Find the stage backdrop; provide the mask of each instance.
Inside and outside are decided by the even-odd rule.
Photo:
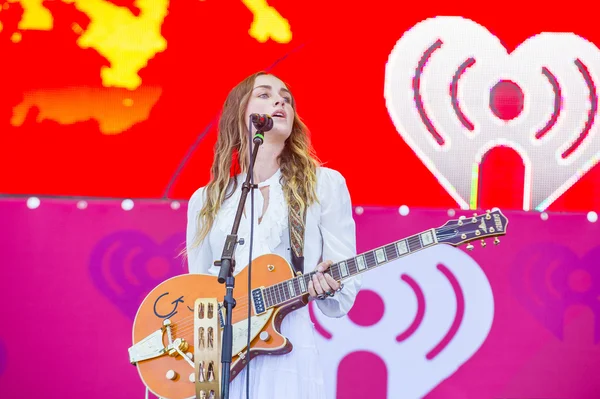
[[[505,211],[510,223],[498,246],[488,239],[486,248],[475,242],[473,252],[441,244],[368,272],[354,308],[345,319],[324,318],[315,306],[312,313],[327,374],[327,386],[332,399],[367,397],[377,399],[481,399],[504,398],[591,399],[600,397],[600,329],[597,324],[600,316],[599,224],[587,214],[535,214],[518,211]],[[132,324],[138,305],[149,290],[168,277],[186,272],[186,266],[175,256],[184,243],[186,203],[139,200],[135,202],[15,199],[0,201],[0,240],[2,251],[0,274],[0,303],[4,304],[0,334],[0,397],[8,399],[61,398],[143,398],[145,390],[134,367],[128,361]],[[471,212],[428,209],[356,207],[354,216],[358,227],[358,248],[360,253],[440,225]]]
[[[17,194],[186,199],[208,181],[218,115],[229,89],[256,70],[272,71],[287,82],[298,104],[297,110],[311,130],[318,156],[346,177],[355,203],[372,205],[483,208],[493,206],[516,209],[587,211],[600,208],[600,144],[598,94],[600,83],[600,32],[597,28],[597,14],[585,6],[575,7],[569,2],[553,4],[507,0],[494,5],[478,0],[454,2],[435,0],[416,6],[404,2],[372,1],[358,5],[345,1],[301,0],[0,0],[0,80],[0,193]],[[392,184],[397,183],[400,194],[389,195]]]

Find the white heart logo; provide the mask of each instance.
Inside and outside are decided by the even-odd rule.
[[[402,258],[364,275],[362,290],[369,293],[366,298],[376,296],[375,300],[362,303],[357,302],[348,317],[336,319],[323,316],[319,310],[313,311],[317,324],[330,334],[330,338],[319,336],[318,343],[330,398],[352,397],[357,388],[369,381],[371,397],[383,397],[382,392],[387,392],[387,398],[421,398],[456,371],[460,366],[476,353],[487,337],[491,328],[494,315],[494,299],[490,283],[479,265],[469,256],[460,250],[450,246],[441,245],[415,253],[408,258]],[[380,358],[385,365],[387,387],[374,387],[381,379],[382,367],[363,364],[354,365],[362,378],[357,381],[343,373],[351,367],[343,363],[358,353],[367,353]]]
[[[523,209],[544,210],[597,163],[600,157],[599,116],[597,87],[600,82],[600,52],[594,44],[572,33],[542,33],[528,39],[509,55],[497,37],[479,24],[461,17],[436,17],[417,24],[403,35],[392,50],[386,67],[384,96],[389,114],[399,133],[463,209],[477,208],[478,167],[487,151],[498,146],[509,146],[519,153],[525,164],[525,184]]]

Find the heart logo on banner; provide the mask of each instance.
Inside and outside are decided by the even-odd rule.
[[[441,245],[417,252],[364,275],[362,288],[348,317],[336,319],[323,316],[319,311],[313,311],[316,327],[321,333],[318,340],[319,350],[325,363],[323,367],[331,398],[359,397],[416,399],[423,397],[454,372],[477,352],[489,334],[494,316],[494,300],[491,286],[485,274],[475,260],[460,250],[449,246]]]
[[[168,278],[188,272],[181,260],[176,258],[177,249],[185,239],[185,233],[175,234],[160,244],[156,243],[153,239],[141,231],[129,230],[112,233],[105,237],[94,246],[90,256],[90,273],[93,282],[100,291],[128,317],[133,320],[141,303],[147,294],[160,283]]]
[[[484,155],[493,148],[500,145],[512,147],[522,158],[525,165],[524,209],[544,210],[600,160],[600,144],[598,94],[600,71],[600,50],[592,43],[572,33],[543,33],[529,38],[509,55],[498,38],[476,22],[460,17],[436,17],[419,23],[403,34],[391,52],[386,66],[384,95],[389,114],[399,134],[463,209],[477,206],[478,169]]]
[[[560,243],[539,243],[525,248],[516,255],[511,271],[511,283],[517,299],[535,318],[559,339],[563,339],[565,313],[570,306],[581,305],[591,309],[596,319],[600,321],[600,268],[598,268],[598,259],[600,259],[600,246],[593,248],[581,258],[570,248]],[[594,343],[600,342],[600,326],[596,325],[594,332]]]

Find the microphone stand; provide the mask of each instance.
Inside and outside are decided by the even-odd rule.
[[[233,272],[235,265],[234,255],[237,244],[244,245],[243,239],[238,240],[238,231],[248,192],[252,189],[257,188],[258,185],[249,183],[253,172],[254,164],[259,147],[264,141],[263,131],[258,129],[253,139],[254,145],[249,165],[249,169],[242,187],[242,191],[240,200],[232,229],[231,234],[227,236],[222,254],[221,260],[214,263],[220,267],[218,278],[218,282],[226,285],[226,294],[224,298],[224,304],[226,311],[226,316],[223,329],[222,348],[222,392],[221,399],[229,399],[230,372],[230,366],[232,359],[233,331],[232,328],[232,313],[236,303],[233,295],[233,291],[235,284],[235,279]]]

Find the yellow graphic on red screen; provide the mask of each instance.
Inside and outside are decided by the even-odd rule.
[[[101,73],[102,82],[105,87],[120,87],[134,90],[142,84],[138,72],[147,65],[148,61],[158,53],[166,49],[167,41],[161,34],[161,27],[168,12],[169,0],[136,0],[135,5],[140,11],[139,15],[134,15],[128,8],[117,6],[105,0],[61,0],[65,3],[74,4],[77,9],[87,15],[91,19],[87,29],[82,31],[77,43],[82,49],[93,48],[110,62],[110,66],[102,68]],[[270,39],[279,43],[288,43],[292,36],[289,22],[273,7],[269,6],[266,0],[242,0],[243,4],[253,13],[254,18],[249,31],[250,36],[262,43]],[[23,14],[18,26],[19,30],[52,30],[54,21],[51,13],[43,4],[44,0],[9,0],[10,3],[20,3],[23,8]]]
[[[266,0],[241,0],[253,14],[253,21],[249,31],[249,35],[258,41],[263,43],[270,39],[279,43],[288,43],[292,37],[292,33],[288,21],[280,15],[278,11],[273,7],[269,6]]]
[[[83,49],[92,48],[108,60],[111,65],[102,68],[100,72],[104,87],[120,87],[133,90],[139,87],[142,82],[138,72],[147,65],[148,61],[158,53],[164,51],[167,46],[167,41],[161,34],[161,27],[168,12],[169,0],[136,0],[135,5],[141,11],[137,17],[129,9],[115,5],[104,0],[61,0],[65,3],[72,4],[80,11],[87,15],[90,20],[88,27],[82,31],[76,43]],[[18,0],[24,10],[23,15],[18,26],[20,30],[52,30],[54,21],[51,12],[43,6],[43,0]]]
[[[53,28],[53,17],[50,11],[42,5],[44,0],[8,0],[8,3],[20,3],[23,9],[23,13],[18,25],[19,30],[43,30],[48,31]],[[4,8],[7,9],[9,5],[5,4]]]
[[[79,87],[62,88],[54,90],[38,90],[25,93],[23,101],[13,109],[12,126],[20,126],[24,123],[30,109],[35,108],[39,110],[35,121],[39,123],[45,120],[51,120],[63,125],[73,124],[78,122],[93,121],[97,122],[100,132],[107,135],[114,135],[124,132],[135,124],[147,120],[152,107],[157,103],[162,91],[160,87],[142,86],[134,91],[121,88]]]
[[[78,10],[89,16],[90,22],[77,41],[78,45],[83,49],[92,48],[96,50],[110,62],[110,67],[102,67],[101,76],[104,86],[109,87],[113,86],[134,89],[140,86],[142,82],[138,73],[154,55],[165,50],[167,46],[167,41],[161,34],[161,27],[168,10],[169,0],[139,0],[134,3],[140,10],[139,16],[135,16],[127,8],[115,6],[103,0],[62,0],[67,3],[74,3]]]
[[[168,45],[167,41],[161,34],[161,28],[169,9],[169,0],[137,0],[134,4],[141,11],[137,16],[125,7],[121,7],[104,0],[60,0],[74,6],[89,17],[90,21],[85,30],[75,23],[71,27],[79,36],[76,43],[83,49],[92,48],[108,60],[110,65],[102,67],[100,72],[103,88],[94,89],[75,87],[51,90],[43,89],[33,90],[24,94],[24,101],[15,108],[11,122],[15,127],[23,124],[30,109],[36,106],[39,110],[37,122],[48,119],[67,124],[94,119],[98,121],[100,129],[104,134],[119,134],[134,124],[146,119],[162,92],[161,87],[146,87],[142,96],[137,92],[142,84],[142,79],[138,74],[157,53],[165,51]],[[279,43],[288,43],[292,36],[289,22],[264,0],[242,0],[243,4],[253,13],[254,19],[248,32],[251,37],[262,43],[270,39]],[[17,28],[23,32],[28,30],[49,31],[54,28],[54,18],[50,10],[43,6],[44,0],[10,0],[2,6],[6,9],[10,3],[19,3],[24,10]],[[117,90],[113,93],[105,93],[105,89],[127,89]],[[13,36],[21,38],[21,32],[15,32]],[[16,44],[20,40],[11,40]]]

